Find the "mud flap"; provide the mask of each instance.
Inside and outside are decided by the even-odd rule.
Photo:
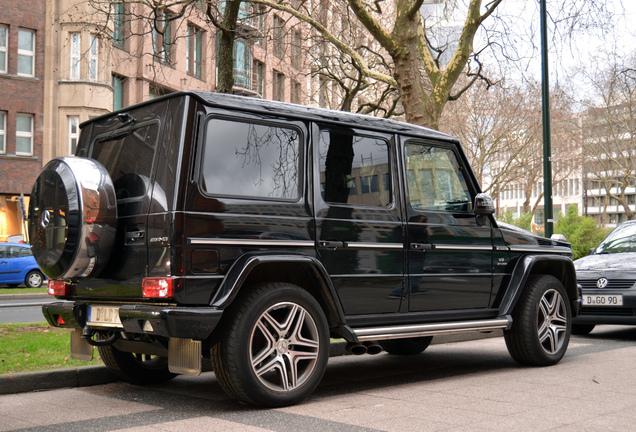
[[[182,338],[170,338],[169,343],[168,364],[170,372],[187,375],[198,376],[202,372],[202,367],[201,341]]]
[[[82,337],[83,333],[82,329],[76,328],[71,332],[70,355],[72,359],[80,360],[89,361],[93,359],[93,347]]]

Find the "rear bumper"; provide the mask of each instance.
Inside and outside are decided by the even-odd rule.
[[[187,338],[195,340],[205,340],[209,338],[221,319],[223,311],[217,309],[202,307],[187,307],[144,305],[122,305],[119,309],[119,314],[123,327],[122,331],[127,333],[148,335],[173,338]],[[42,309],[45,317],[50,325],[58,327],[81,328],[86,327],[87,308],[88,304],[68,301],[61,301],[43,305]],[[110,326],[107,330],[114,330]]]

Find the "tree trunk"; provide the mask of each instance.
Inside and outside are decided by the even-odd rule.
[[[234,45],[237,23],[241,0],[228,0],[226,4],[223,16],[222,26],[219,30],[218,71],[216,91],[220,93],[231,93],[234,85]]]

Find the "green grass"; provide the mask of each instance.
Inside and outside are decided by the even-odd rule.
[[[47,287],[33,288],[23,288],[25,287],[9,288],[4,287],[0,289],[0,295],[7,294],[20,294],[31,293],[46,294],[48,290]]]
[[[0,324],[0,374],[11,374],[21,372],[55,369],[101,364],[96,351],[95,358],[91,361],[74,360],[70,358],[70,329],[65,329],[52,327],[45,323],[29,323],[27,324]]]

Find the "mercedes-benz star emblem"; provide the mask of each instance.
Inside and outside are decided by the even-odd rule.
[[[601,289],[607,287],[608,283],[608,279],[607,279],[603,277],[603,278],[598,279],[596,283],[597,287]]]
[[[49,210],[45,210],[42,214],[40,224],[42,228],[46,229],[48,226],[50,222],[50,214]]]

